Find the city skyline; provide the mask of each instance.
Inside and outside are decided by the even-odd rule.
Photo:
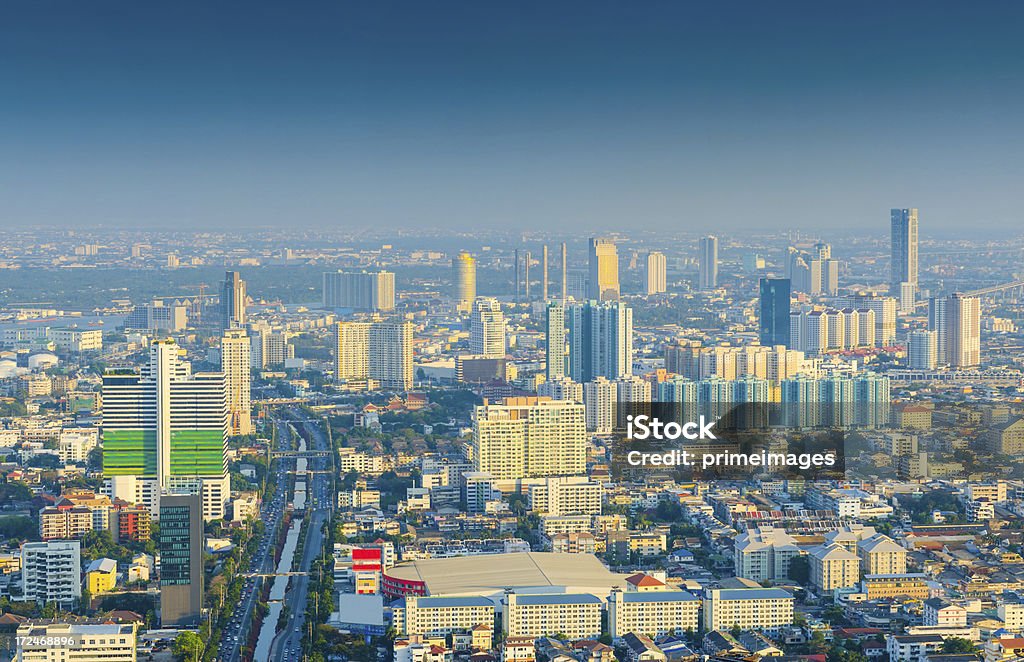
[[[944,1],[846,12],[805,2],[769,7],[747,2],[735,8],[521,3],[513,7],[478,7],[456,2],[429,8],[410,3],[370,8],[317,3],[301,13],[258,2],[242,12],[185,2],[172,12],[137,6],[106,14],[70,4],[8,8],[0,32],[6,50],[0,76],[17,91],[0,112],[8,131],[2,137],[0,227],[171,227],[179,229],[426,227],[548,229],[602,232],[633,226],[718,232],[773,227],[828,230],[862,225],[895,205],[919,206],[933,235],[968,226],[981,235],[1005,231],[1018,223],[1020,166],[1016,115],[1020,56],[1015,31],[1024,9],[1012,3],[989,3],[984,10]]]

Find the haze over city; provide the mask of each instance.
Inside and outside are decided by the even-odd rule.
[[[401,227],[615,230],[624,226],[663,230],[772,229],[839,230],[870,223],[892,206],[912,204],[928,210],[928,232],[944,237],[965,226],[993,236],[1007,233],[1020,224],[1022,57],[1019,35],[1024,9],[1019,3],[915,2],[847,7],[812,2],[707,4],[673,3],[305,3],[300,7],[261,2],[232,5],[186,2],[164,7],[115,3],[9,3],[0,9],[0,80],[8,92],[0,109],[0,227],[79,227],[221,229],[276,227],[347,229]]]

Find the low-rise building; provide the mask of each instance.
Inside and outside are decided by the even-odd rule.
[[[591,594],[574,594],[570,593],[550,594],[519,594],[510,591],[506,593],[503,602],[503,628],[507,637],[527,636],[536,638],[557,633],[572,639],[597,638],[601,633],[601,616],[603,600]]]
[[[729,630],[736,626],[742,629],[758,628],[768,632],[776,632],[782,627],[793,623],[794,597],[782,588],[740,588],[738,589],[715,589],[706,591],[703,603],[704,630]]]

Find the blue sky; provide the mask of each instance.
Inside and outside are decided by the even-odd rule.
[[[638,227],[692,231],[796,228],[828,232],[875,225],[884,236],[890,206],[918,206],[923,232],[954,234],[962,226],[993,233],[1015,231],[1020,226],[1024,79],[1024,7],[1021,3],[623,2],[452,2],[152,3],[39,1],[0,4],[0,226],[249,227],[281,225],[332,228],[399,226],[597,230]]]

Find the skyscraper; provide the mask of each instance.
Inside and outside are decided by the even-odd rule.
[[[251,349],[250,340],[243,329],[227,329],[224,334],[221,344],[221,369],[224,375],[229,415],[229,427],[231,435],[247,435],[252,433],[251,410]]]
[[[370,378],[378,381],[382,388],[408,390],[413,387],[413,324],[407,321],[394,321],[372,323],[369,334],[369,366]]]
[[[223,328],[236,328],[244,325],[246,321],[246,307],[247,303],[246,284],[241,278],[239,272],[230,271],[226,273],[221,296],[221,303],[223,311]]]
[[[549,296],[549,287],[548,264],[549,258],[548,251],[548,247],[545,243],[542,250],[542,300],[546,302]]]
[[[949,297],[947,307],[947,338],[946,347],[948,354],[948,362],[952,367],[961,368],[977,367],[981,363],[980,350],[980,298],[954,293]]]
[[[718,283],[718,239],[714,236],[708,236],[702,238],[699,243],[699,274],[698,283],[700,289],[712,289],[717,287]]]
[[[617,300],[620,295],[618,254],[616,246],[611,239],[603,238],[591,238],[589,246],[589,265],[588,298],[601,302]]]
[[[938,366],[937,331],[921,330],[916,330],[909,333],[907,350],[908,364],[911,369],[922,370],[933,370]]]
[[[456,307],[459,312],[469,313],[476,298],[476,260],[469,252],[462,251],[452,261],[454,289],[454,298],[456,302]]]
[[[567,246],[565,242],[561,242],[561,297],[563,304],[568,296],[568,289],[567,280],[568,271],[567,262]]]
[[[475,408],[473,416],[472,455],[476,471],[489,473],[497,480],[510,484],[525,478],[577,475],[584,474],[586,466],[586,445],[585,406],[579,403],[532,397],[507,398],[500,404],[486,404]]]
[[[647,254],[646,263],[646,293],[649,295],[661,293],[665,292],[667,288],[666,275],[667,260],[663,253],[657,251],[653,251]]]
[[[614,380],[632,373],[633,349],[633,332],[632,309],[623,303],[590,301],[585,303],[566,307],[566,325],[569,331],[570,356],[569,361],[570,376],[577,382],[588,382],[599,376]]]
[[[159,548],[160,554],[160,606],[162,627],[196,626],[202,618],[203,593],[203,529],[200,499],[195,495],[170,495],[162,498],[160,508]]]
[[[565,307],[560,303],[551,302],[547,305],[546,312],[546,377],[549,382],[557,380],[565,377],[566,336],[565,331]]]
[[[505,322],[500,304],[496,299],[480,297],[475,301],[470,320],[470,352],[475,355],[493,358],[504,357],[506,353]]]
[[[338,382],[362,382],[373,379],[382,388],[405,390],[412,388],[413,382],[413,338],[411,322],[395,321],[380,321],[376,322],[337,322],[334,329],[334,345],[335,353],[334,376]]]
[[[916,290],[918,283],[918,211],[915,207],[907,209],[891,209],[891,264],[890,293],[894,296],[901,296],[901,283],[911,283]]]
[[[791,291],[789,279],[773,278],[764,278],[759,281],[760,299],[759,336],[761,345],[768,346],[784,345],[789,347],[790,341],[790,305]]]
[[[334,377],[337,382],[364,381],[369,378],[369,331],[372,323],[364,322],[337,322],[335,326],[335,360]]]
[[[323,274],[322,302],[325,308],[342,308],[369,312],[390,311],[394,309],[395,299],[395,286],[394,273],[382,270],[371,272],[366,271],[348,272],[339,270],[335,272],[327,272]]]
[[[936,350],[937,362],[959,368],[975,367],[980,364],[980,301],[978,297],[966,296],[960,293],[956,293],[944,298],[933,297],[929,301],[929,330],[936,332]]]
[[[172,493],[201,494],[204,520],[221,519],[230,493],[225,451],[228,432],[228,413],[225,380],[223,373],[191,373],[191,365],[182,359],[182,352],[173,340],[159,340],[152,343],[149,362],[137,374],[111,370],[103,376],[103,472],[111,496],[147,506],[154,516],[158,516],[161,495]]]

